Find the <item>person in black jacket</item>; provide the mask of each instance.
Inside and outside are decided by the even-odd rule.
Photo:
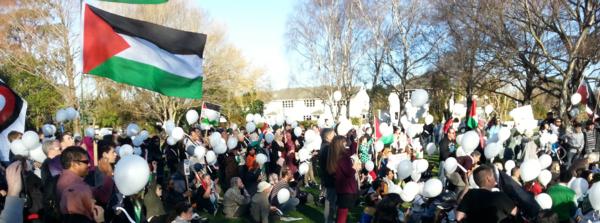
[[[325,199],[324,218],[326,223],[334,222],[334,214],[337,209],[336,205],[337,195],[335,188],[335,180],[333,175],[328,174],[327,169],[326,171],[327,165],[328,154],[330,147],[330,143],[333,138],[335,134],[334,129],[324,129],[321,133],[321,137],[323,140],[320,151],[319,162],[320,178],[322,182],[322,188],[325,192],[326,201]]]
[[[446,179],[443,166],[446,159],[450,157],[455,157],[456,155],[456,130],[450,128],[447,133],[441,141],[439,145],[439,156],[440,164],[439,173],[439,177],[443,184],[444,186],[446,182]]]

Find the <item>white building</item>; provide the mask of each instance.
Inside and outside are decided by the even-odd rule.
[[[315,96],[318,89],[314,88],[290,88],[271,92],[270,94],[271,100],[266,102],[265,103],[263,114],[264,114],[265,118],[273,118],[279,115],[284,115],[298,121],[303,120],[317,120],[321,117],[331,118],[335,116],[336,107],[332,106],[321,98]],[[368,113],[369,103],[368,95],[364,89],[362,89],[350,99],[350,117],[361,117]],[[345,116],[346,112],[346,105],[344,101],[340,101],[340,116]]]

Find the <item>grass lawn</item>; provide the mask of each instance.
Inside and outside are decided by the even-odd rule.
[[[302,218],[302,220],[292,222],[296,222],[300,223],[309,222],[323,222],[323,206],[318,206],[313,202],[308,202],[308,205],[299,205],[296,210],[285,216],[287,217]],[[208,216],[210,222],[227,223],[250,222],[250,216],[246,216],[246,218],[233,220],[224,218],[221,211],[215,216]],[[360,218],[361,213],[364,208],[363,206],[358,205],[351,209],[349,215],[348,222],[358,222]],[[438,171],[439,167],[439,158],[437,154],[431,156],[426,156],[426,158],[429,162],[429,164],[432,169],[433,176],[437,176]],[[304,188],[303,186],[302,190],[307,192],[311,194],[315,200],[319,198],[320,190],[315,188]],[[402,206],[406,208],[410,206],[410,203],[406,203]],[[315,170],[315,177],[317,177],[317,181],[319,181],[317,172]]]

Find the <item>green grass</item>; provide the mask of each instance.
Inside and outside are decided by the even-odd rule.
[[[309,202],[305,205],[299,205],[296,210],[291,212],[284,216],[290,217],[301,218],[303,220],[293,221],[298,223],[319,222],[323,222],[323,211],[324,207],[315,205],[315,202]],[[249,215],[239,219],[226,219],[223,215],[221,209],[216,216],[208,216],[210,222],[227,223],[232,223],[251,222]],[[351,209],[348,218],[348,222],[358,222],[360,218],[361,213],[364,208],[363,206],[358,205]],[[434,177],[436,177],[439,170],[439,158],[437,154],[431,156],[426,156],[426,158],[429,162],[429,164],[432,168],[432,172]],[[300,189],[309,193],[313,196],[314,200],[318,200],[321,190],[314,188],[304,188]],[[410,207],[410,203],[405,203],[401,206],[404,208]],[[317,181],[321,181],[318,177],[319,174],[315,170],[315,176]]]

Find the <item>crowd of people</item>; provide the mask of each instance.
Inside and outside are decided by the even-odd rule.
[[[470,130],[464,121],[453,120],[443,123],[425,125],[419,135],[411,137],[403,127],[393,126],[393,140],[378,149],[376,133],[370,126],[345,128],[339,126],[299,126],[295,123],[251,129],[214,127],[203,130],[190,126],[184,139],[176,142],[167,142],[164,131],[160,130],[139,144],[125,133],[114,132],[104,135],[75,136],[67,131],[50,135],[39,132],[39,140],[46,158],[41,160],[11,153],[10,161],[2,166],[0,188],[2,211],[0,222],[204,222],[207,216],[222,215],[228,218],[264,223],[280,221],[301,205],[316,205],[324,211],[321,219],[302,219],[311,222],[348,222],[358,210],[360,217],[354,221],[365,222],[584,222],[600,220],[600,216],[595,210],[590,188],[598,179],[599,127],[591,120],[585,123],[572,123],[571,128],[564,128],[562,120],[549,113],[547,118],[539,123],[538,133],[513,127],[508,138],[496,139],[500,128],[508,128],[497,119],[479,120],[477,128]],[[145,187],[134,194],[126,195],[116,186],[115,165],[126,155],[143,157],[151,172]],[[465,137],[467,130],[476,132],[480,136],[475,150],[469,151],[462,149],[460,137]],[[227,149],[211,157],[208,151],[217,151],[211,141],[215,134],[227,143]],[[301,155],[310,142],[304,137],[319,138],[319,147]],[[20,139],[24,133],[12,132],[7,136],[11,142]],[[500,144],[501,151],[491,154],[488,150],[491,143]],[[122,148],[136,144],[135,154],[124,154]],[[413,172],[406,173],[402,161],[412,161]],[[438,190],[435,182],[430,184],[431,178],[441,182]],[[312,187],[321,194],[307,193]],[[532,160],[539,164],[531,169]],[[418,167],[425,161],[425,169]],[[544,177],[547,170],[552,175]]]

